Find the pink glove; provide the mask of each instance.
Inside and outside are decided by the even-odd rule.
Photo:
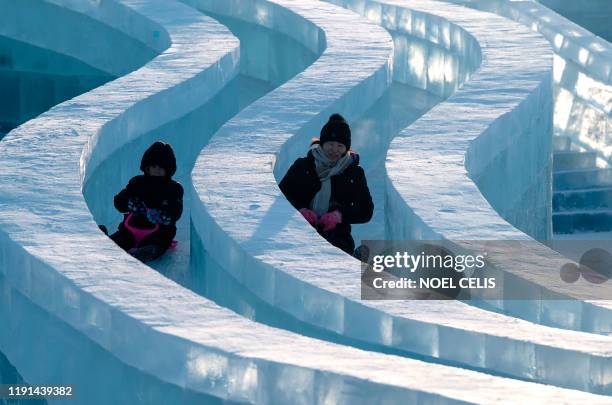
[[[299,210],[299,211],[306,220],[313,226],[317,223],[318,217],[318,215],[312,210],[307,208],[303,208]]]
[[[324,232],[330,231],[336,227],[338,223],[342,223],[342,214],[338,210],[334,210],[334,211],[326,213],[327,214],[322,215],[319,221],[319,225],[321,225]]]

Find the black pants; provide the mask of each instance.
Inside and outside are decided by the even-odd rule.
[[[147,261],[154,260],[164,254],[169,248],[176,233],[176,229],[173,227],[162,227],[156,232],[143,239],[137,248],[148,248],[146,253]],[[121,224],[117,232],[113,233],[110,237],[117,245],[127,252],[136,247],[135,239],[131,232],[128,230]]]
[[[355,243],[350,232],[340,227],[336,228],[326,232],[319,232],[326,240],[334,246],[344,251],[350,255],[353,255],[355,248]]]

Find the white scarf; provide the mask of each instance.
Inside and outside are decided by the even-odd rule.
[[[325,154],[320,144],[315,144],[310,149],[315,160],[315,165],[316,171],[321,182],[321,188],[314,197],[310,204],[311,209],[315,211],[319,216],[328,212],[331,195],[331,183],[330,178],[335,175],[342,173],[353,161],[352,155],[348,152],[337,161],[330,161]]]

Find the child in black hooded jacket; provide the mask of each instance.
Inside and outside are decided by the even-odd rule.
[[[114,198],[114,205],[119,212],[124,213],[124,221],[118,225],[118,230],[109,237],[122,248],[140,260],[145,261],[153,260],[161,256],[171,245],[176,232],[176,221],[180,218],[183,208],[183,187],[171,178],[176,171],[176,159],[171,146],[158,141],[149,147],[145,152],[142,158],[140,168],[144,174],[133,177],[124,189],[119,192]]]

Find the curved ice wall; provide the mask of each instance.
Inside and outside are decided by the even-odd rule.
[[[529,29],[486,13],[481,17],[473,16],[465,9],[444,6],[439,3],[423,1],[388,2],[384,1],[361,2],[347,0],[342,3],[383,24],[403,23],[408,31],[418,30],[431,37],[446,36],[435,24],[411,18],[411,12],[403,14],[392,10],[399,5],[444,17],[471,32],[481,45],[486,44],[484,63],[461,89],[403,131],[391,144],[387,160],[388,181],[387,200],[388,237],[392,239],[511,240],[547,239],[550,235],[552,106],[551,83],[553,76],[552,51],[541,36],[529,34]],[[574,300],[560,305],[556,300],[535,300],[529,301],[500,300],[487,302],[511,315],[546,325],[603,333],[612,325],[612,315],[608,303]],[[556,296],[560,298],[573,296],[572,292],[551,281],[550,274],[556,274],[567,260],[551,250],[533,243],[533,248],[525,251],[518,258],[507,255],[495,265],[498,269],[494,276],[509,289],[531,290],[534,297]],[[594,298],[603,296],[585,282],[578,287]],[[484,27],[499,22],[499,27]]]
[[[17,40],[64,55],[68,55],[86,64],[115,77],[124,75],[134,70],[168,46],[169,40],[167,33],[159,26],[138,13],[124,10],[118,3],[112,2],[100,8],[95,1],[72,2],[71,7],[66,7],[59,1],[22,0],[18,2],[4,0],[0,1],[0,13],[4,21],[0,28],[0,35]],[[75,37],[75,33],[86,37],[89,46],[84,47],[83,42]],[[116,53],[122,57],[107,57]],[[58,22],[50,26],[49,21]],[[116,19],[123,14],[126,18]]]
[[[85,275],[76,259],[88,252],[93,263],[107,268],[102,274],[135,265],[129,262],[116,267],[107,261],[116,247],[109,245],[110,250],[103,254],[106,237],[88,246],[98,235],[80,193],[81,179],[86,166],[97,161],[88,154],[94,150],[99,155],[109,152],[123,140],[96,142],[112,125],[130,124],[113,134],[126,140],[151,126],[158,126],[169,116],[194,107],[192,99],[173,102],[175,110],[153,115],[149,109],[158,110],[168,99],[153,94],[164,91],[172,95],[173,87],[200,84],[198,99],[207,97],[203,87],[214,93],[233,73],[237,64],[237,41],[218,25],[181,6],[159,2],[103,2],[25,1],[3,5],[11,19],[2,25],[4,35],[76,58],[112,75],[124,75],[145,62],[149,55],[170,49],[145,68],[112,83],[57,107],[12,132],[2,141],[2,249],[0,269],[2,273],[2,313],[5,323],[1,334],[3,350],[10,356],[28,381],[73,381],[81,386],[83,399],[100,392],[92,382],[97,378],[84,378],[83,368],[94,363],[109,374],[105,380],[118,391],[99,395],[97,401],[110,404],[120,391],[128,403],[131,395],[141,395],[121,383],[122,376],[140,376],[138,381],[146,386],[159,386],[159,375],[149,378],[126,365],[135,363],[121,353],[122,329],[122,320],[129,319],[126,314],[113,311],[90,277],[94,274]],[[190,29],[182,36],[175,33],[171,44],[167,29],[175,31],[178,27]],[[188,58],[187,46],[193,51],[208,55],[208,59]],[[183,395],[183,389],[168,389],[166,399]],[[74,34],[88,35],[92,42],[87,48]],[[123,365],[116,365],[108,354],[101,347],[124,361]],[[198,38],[219,43],[213,47],[197,42]],[[47,332],[42,336],[32,329],[33,324]],[[98,280],[106,289],[115,290],[109,283]],[[177,62],[185,70],[172,72]],[[28,348],[27,352],[15,346],[16,342]],[[43,19],[52,20],[58,24],[44,24]],[[173,24],[167,21],[173,18],[179,19]],[[71,348],[76,354],[70,357]]]
[[[318,237],[290,206],[270,179],[273,163],[276,176],[282,176],[289,163],[305,149],[309,136],[319,128],[308,123],[294,128],[279,120],[303,110],[293,107],[296,91],[292,86],[292,98],[280,103],[283,88],[255,103],[224,126],[200,156],[193,173],[194,185],[203,206],[197,200],[192,203],[192,245],[194,272],[227,273],[239,287],[231,295],[244,315],[255,316],[261,311],[277,311],[278,317],[289,315],[285,327],[318,329],[329,339],[350,339],[376,347],[415,352],[476,367],[491,367],[497,371],[550,383],[599,392],[608,389],[598,370],[609,366],[608,339],[567,331],[554,331],[571,341],[588,339],[593,346],[588,349],[561,347],[546,338],[553,330],[458,303],[413,303],[410,307],[378,302],[364,302],[359,299],[359,264]],[[450,190],[444,201],[448,209],[469,207],[469,211],[455,210],[465,231],[482,229],[490,237],[528,237],[499,216],[469,176],[488,169],[497,173],[505,167],[495,157],[516,158],[523,164],[532,159],[516,179],[508,179],[514,190],[521,190],[510,206],[498,205],[508,215],[535,200],[540,203],[535,226],[517,217],[517,222],[537,235],[549,232],[545,219],[550,210],[545,200],[551,176],[537,177],[550,168],[552,53],[543,38],[518,25],[487,14],[466,12],[459,8],[429,1],[379,2],[347,1],[343,3],[391,30],[401,30],[436,44],[418,60],[394,56],[394,66],[402,73],[395,76],[444,95],[445,86],[453,90],[463,84],[451,78],[464,79],[479,67],[469,81],[446,102],[431,110],[434,118],[417,121],[423,134],[448,129],[444,142],[429,143],[426,148],[411,148],[412,156],[402,161],[434,155],[425,162],[431,166],[427,179],[442,178],[439,183],[422,180],[410,183],[415,192],[432,192],[424,201],[431,202],[441,190]],[[389,219],[393,226],[420,233],[420,237],[436,235],[402,204],[422,204],[425,215],[435,215],[438,205],[390,196],[388,204],[401,204]],[[567,309],[544,308],[531,303],[513,312],[530,319],[571,328],[581,328],[581,302],[566,319],[558,315]],[[586,368],[564,376],[554,374],[554,353],[562,358],[571,359],[574,355],[589,357]],[[500,351],[524,347],[526,335],[536,339],[527,343],[529,356],[518,363],[500,361]],[[229,149],[241,156],[229,173],[224,158]],[[356,95],[336,108],[345,113],[363,100]],[[447,116],[435,110],[457,112],[463,125],[456,128]],[[409,177],[399,164],[390,178],[392,182]],[[447,345],[461,340],[468,349],[457,354]],[[476,224],[465,223],[476,209],[485,220]],[[528,286],[543,280],[544,269],[536,277],[519,280]],[[453,177],[460,189],[452,192],[443,176]],[[481,50],[475,39],[486,45],[483,66],[478,65]],[[507,264],[503,271],[520,274],[519,264]],[[505,140],[489,150],[481,143]],[[530,43],[530,54],[520,54],[525,43]],[[267,142],[247,142],[260,134]],[[471,158],[467,173],[464,156],[471,153]],[[468,343],[477,337],[481,343],[473,346]],[[462,231],[459,226],[441,232]],[[472,123],[467,113],[477,113]],[[402,153],[393,144],[391,153]],[[536,377],[530,372],[536,368],[540,372]],[[207,282],[218,282],[213,275]],[[296,82],[309,76],[299,75]],[[417,178],[423,172],[414,169]],[[462,314],[456,318],[445,314]],[[310,98],[311,87],[305,87]]]
[[[375,400],[394,402],[465,402],[476,396],[479,402],[495,402],[499,395],[520,400],[558,401],[569,398],[575,401],[602,401],[596,396],[490,376],[474,372],[360,351],[298,336],[249,322],[182,288],[123,253],[97,230],[80,192],[84,181],[113,151],[150,130],[204,103],[235,75],[238,68],[238,42],[219,25],[171,1],[131,1],[84,4],[57,0],[58,5],[92,16],[106,16],[112,21],[140,20],[133,13],[141,13],[153,32],[138,24],[143,42],[160,37],[172,39],[161,46],[161,55],[137,71],[57,107],[16,129],[0,144],[3,188],[0,222],[0,280],[2,292],[0,343],[29,381],[71,383],[80,388],[79,399],[88,403],[214,402],[218,400],[257,402],[303,402],[370,403]],[[469,381],[483,389],[456,390],[465,381]],[[353,28],[360,20],[344,15]],[[431,374],[445,377],[430,379]]]
[[[499,31],[481,29],[482,23],[474,20],[462,21],[444,9],[437,12],[458,23],[476,36],[477,40],[488,45],[483,51],[483,65],[459,91],[402,132],[392,143],[388,154],[387,167],[389,174],[390,236],[395,239],[476,239],[523,238],[523,234],[505,222],[509,222],[535,238],[546,239],[550,234],[550,199],[551,169],[550,152],[552,112],[551,107],[551,85],[552,55],[543,41],[517,30],[510,38],[500,38]],[[435,12],[435,3],[414,2],[423,9]],[[524,48],[523,41],[530,41],[529,50]],[[400,207],[405,203],[408,209]]]
[[[222,86],[237,69],[235,41],[220,34],[219,25],[199,25],[196,17],[171,3],[152,1],[146,3],[125,1],[152,20],[167,26],[173,45],[152,64],[137,72],[147,85],[145,90],[129,77],[65,104],[14,132],[0,147],[3,162],[12,170],[0,173],[2,184],[30,184],[37,190],[10,188],[0,201],[5,216],[0,217],[3,302],[1,315],[11,325],[0,334],[1,342],[26,342],[34,348],[43,364],[57,362],[79,338],[79,348],[100,354],[91,358],[92,363],[111,354],[121,362],[112,369],[115,379],[104,374],[105,381],[131,392],[117,380],[124,378],[128,384],[136,377],[142,390],[136,394],[149,402],[190,398],[195,401],[222,399],[263,402],[301,399],[305,402],[368,402],[374,399],[405,402],[436,401],[443,403],[457,401],[494,402],[506,397],[519,401],[577,401],[605,402],[601,397],[479,374],[474,372],[364,352],[304,338],[251,323],[169,282],[119,251],[97,231],[79,192],[81,181],[125,143],[203,103],[203,98],[190,98],[171,112],[160,108],[160,103],[177,100],[172,85],[184,92],[211,91],[209,84]],[[271,14],[263,1],[253,8],[246,8],[247,14],[268,23],[277,17],[295,24],[286,31],[324,34],[315,26],[336,22],[324,6],[300,9],[311,20],[291,18],[291,12],[278,8]],[[204,53],[197,46],[198,33],[208,41],[228,40],[225,57],[228,78],[186,82],[201,70],[184,62],[220,64],[200,59]],[[384,327],[372,329],[372,339],[403,339],[409,336],[399,332],[402,324],[389,307],[379,323],[375,313],[346,302],[350,319]],[[606,376],[604,342],[589,338],[589,354],[566,347],[546,347],[549,357],[560,354],[586,361]],[[278,276],[289,310],[296,310],[291,293],[306,298],[309,312],[330,304],[330,295],[307,296],[309,292],[295,287],[294,281]],[[87,394],[97,394],[100,403],[118,402],[111,394],[99,392],[85,381],[92,375],[81,372],[86,364],[63,357],[65,376],[80,377]],[[24,319],[34,320],[53,332],[54,340],[61,344],[51,353],[24,327]],[[67,3],[91,15],[115,17],[108,7],[124,12],[118,4],[106,2],[101,6]],[[31,354],[16,350],[11,353],[30,377],[42,377],[42,368],[33,364]],[[542,369],[541,379],[586,390],[597,389],[600,379],[568,383]],[[531,330],[518,321],[513,329],[526,335],[509,343],[531,345],[541,337],[526,334]],[[57,158],[58,178],[50,181],[39,169]],[[160,26],[140,37],[144,42],[167,34]],[[334,251],[307,235],[315,244],[317,257]],[[498,357],[457,351],[454,355],[494,360]],[[445,336],[426,333],[420,343],[425,348],[425,340],[436,342]],[[346,13],[344,22],[353,29],[360,22]],[[175,31],[184,23],[190,27],[189,35],[181,36]],[[182,68],[194,67],[188,74],[171,69],[180,60]],[[105,101],[111,93],[117,109],[109,111]],[[490,350],[494,338],[506,343],[504,336],[485,336]],[[81,165],[81,178],[77,175],[81,148],[87,143]],[[359,92],[349,94],[344,103],[359,100]],[[548,354],[535,352],[536,361],[545,362]],[[345,332],[359,335],[358,322]],[[252,342],[266,340],[266,346],[254,348]],[[463,388],[466,380],[474,386],[469,392]],[[530,370],[544,363],[525,363]],[[152,72],[157,74],[155,82],[146,80]],[[379,63],[389,63],[381,51]],[[326,91],[339,83],[325,83]],[[74,256],[74,246],[79,245],[79,256]],[[392,320],[394,337],[388,334]],[[445,329],[439,319],[438,333]],[[48,190],[49,184],[57,186],[58,190]],[[151,351],[161,354],[151,359]],[[240,7],[230,12],[241,14]]]
[[[449,166],[424,168],[434,177],[436,171],[443,177],[453,172],[450,153],[456,153],[461,165],[465,157],[466,180],[468,184],[474,181],[479,187],[469,192],[476,196],[482,193],[495,210],[490,212],[492,218],[479,220],[474,215],[470,220],[457,221],[455,227],[469,234],[473,229],[495,223],[498,215],[534,238],[547,239],[551,232],[551,196],[550,127],[552,116],[550,101],[551,88],[549,79],[551,55],[540,43],[534,42],[535,51],[522,49],[518,42],[525,39],[517,31],[514,45],[510,39],[500,37],[499,31],[487,33],[471,20],[455,17],[424,2],[404,2],[399,4],[414,9],[397,12],[395,3],[347,1],[341,3],[389,29],[401,29],[430,42],[430,46],[420,49],[407,49],[408,69],[412,74],[404,78],[405,82],[437,94],[448,96],[466,80],[466,72],[472,72],[481,65],[479,43],[488,43],[487,55],[496,56],[487,65],[499,70],[498,78],[488,77],[481,73],[457,95],[433,110],[450,109],[439,114],[448,114],[446,119],[431,120],[428,113],[413,125],[413,129],[402,138],[417,134],[432,141],[431,145],[413,145],[414,150],[406,152],[412,156],[424,148],[430,150],[432,154],[448,156]],[[396,218],[405,218],[403,211],[388,214],[391,239],[422,238],[434,238],[434,234],[408,220],[410,232],[401,231],[393,225],[407,223]],[[539,75],[535,73],[535,66],[531,67],[534,83],[516,81],[516,87],[507,90],[505,111],[500,98],[505,90],[501,76],[523,75],[516,67],[532,59],[541,66]],[[459,184],[446,190],[443,183],[431,177],[428,183],[418,182],[421,194],[442,197],[445,193],[449,202],[470,188]],[[440,216],[470,215],[486,210],[487,202],[472,198],[463,209],[446,207],[450,210]],[[462,139],[480,122],[483,126],[481,131],[464,145]],[[461,57],[455,61],[437,49],[444,46]],[[495,231],[498,239],[504,231],[498,224]],[[498,69],[505,63],[513,65],[504,71]],[[399,158],[398,165],[409,164],[404,158]],[[434,138],[432,131],[447,136]],[[431,149],[432,143],[440,143],[437,148]],[[466,28],[472,35],[457,27]],[[471,232],[472,239],[479,236]],[[467,98],[479,92],[476,97]]]
[[[27,120],[32,118],[56,104],[100,85],[141,65],[155,55],[155,50],[118,29],[113,29],[94,19],[86,18],[75,12],[47,2],[26,0],[18,2],[3,0],[0,4],[0,13],[4,22],[0,28],[0,104],[0,136]],[[126,55],[123,59],[100,57],[118,49]],[[46,30],[53,30],[53,35],[43,35],[40,27],[48,27],[49,20],[60,23]],[[74,33],[78,33],[78,39],[87,38],[88,49],[76,50],[82,44],[75,39]]]
[[[554,102],[554,125],[555,135],[568,136],[574,143],[595,151],[602,160],[602,164],[609,166],[612,152],[612,44],[608,42],[534,1],[480,0],[450,0],[453,2],[495,13],[519,22],[542,34],[550,43],[555,53],[554,62],[553,92]],[[585,4],[573,2],[563,2],[567,6],[585,8],[596,7],[601,2],[589,2]],[[599,15],[606,13],[605,8]]]
[[[609,23],[612,19],[612,8],[610,8],[610,3],[606,0],[593,0],[586,2],[569,2],[562,0],[536,0],[540,3],[553,10],[561,15],[585,28],[596,35],[612,43],[612,28]]]
[[[57,104],[92,89],[114,78],[108,74],[67,56],[6,37],[0,35],[0,139],[8,132],[22,123],[36,116]]]

